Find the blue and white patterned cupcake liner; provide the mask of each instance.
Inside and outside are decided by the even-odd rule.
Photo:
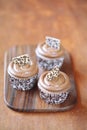
[[[69,94],[69,92],[68,91],[57,94],[54,94],[46,93],[41,90],[40,91],[40,95],[41,99],[43,99],[46,103],[51,104],[60,104],[64,102],[67,98]]]
[[[64,58],[65,57],[62,57],[54,59],[48,59],[50,60],[46,59],[43,59],[37,56],[37,60],[39,67],[45,70],[51,70],[51,69],[55,67],[53,66],[58,66],[60,69],[63,64]]]
[[[23,90],[23,91],[32,89],[35,85],[37,83],[38,75],[37,74],[32,77],[26,79],[22,78],[24,79],[13,77],[9,75],[9,80],[12,87],[18,90]]]

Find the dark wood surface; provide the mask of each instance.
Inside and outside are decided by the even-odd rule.
[[[23,54],[29,54],[32,59],[35,59],[35,47],[33,46],[29,46],[30,45],[26,46],[19,46],[11,48],[5,55],[5,69],[4,67],[5,72],[4,83],[5,83],[4,96],[4,100],[5,102],[8,107],[13,109],[14,110],[24,112],[50,112],[65,111],[71,109],[76,104],[77,98],[75,82],[73,72],[72,64],[70,56],[66,50],[65,54],[65,58],[63,66],[61,69],[63,71],[69,76],[71,82],[71,86],[70,95],[69,93],[68,97],[64,103],[57,105],[53,105],[45,103],[44,101],[40,99],[39,94],[39,92],[37,86],[35,86],[32,90],[28,91],[20,91],[15,89],[10,85],[9,78],[7,71],[8,66],[10,61],[11,61],[12,57],[14,57]]]
[[[87,0],[33,0],[0,0],[0,130],[23,130],[21,129],[28,130],[56,130],[54,129],[61,130],[87,130]],[[46,35],[51,36],[53,36],[61,39],[63,45],[70,53],[72,57],[73,65],[74,72],[77,90],[78,100],[78,102],[74,108],[69,111],[65,112],[49,113],[22,113],[16,112],[10,109],[5,105],[4,100],[4,53],[10,48],[15,45],[30,44],[30,43],[35,45],[39,42],[43,42]]]

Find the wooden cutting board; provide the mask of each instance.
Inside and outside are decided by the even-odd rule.
[[[76,86],[73,73],[72,62],[69,54],[66,50],[65,55],[65,60],[63,65],[61,69],[63,71],[69,76],[71,84],[71,91],[67,99],[64,103],[57,105],[51,105],[44,102],[39,96],[39,91],[36,85],[32,90],[27,91],[23,91],[17,90],[11,87],[10,82],[9,84],[7,69],[9,63],[13,56],[14,57],[22,54],[26,54],[26,53],[30,54],[30,56],[36,60],[35,52],[35,48],[36,47],[27,45],[25,46],[16,46],[12,48],[9,49],[5,54],[4,71],[4,100],[6,105],[10,108],[16,111],[27,112],[50,112],[65,111],[70,109],[76,104],[77,100]]]

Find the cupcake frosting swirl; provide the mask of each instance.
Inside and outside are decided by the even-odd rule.
[[[42,87],[40,88],[51,92],[55,92],[59,91],[57,92],[64,91],[65,91],[70,88],[70,84],[69,77],[64,73],[60,71],[60,72],[59,76],[55,78],[52,80],[48,81],[46,76],[48,72],[47,70],[46,72],[42,74],[40,80],[39,79],[40,86],[38,87]]]
[[[32,63],[30,64],[21,65],[14,63],[13,59],[9,64],[8,69],[8,73],[13,76],[15,77],[22,78],[27,78],[31,77],[36,74],[37,74],[38,69],[37,68],[36,64],[34,62],[30,62]]]
[[[39,44],[36,50],[36,51],[39,55],[51,58],[57,58],[64,55],[64,49],[62,45],[61,44],[60,49],[53,48],[49,46],[44,42],[44,43]]]

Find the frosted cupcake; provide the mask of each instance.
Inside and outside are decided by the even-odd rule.
[[[70,91],[71,86],[70,83],[69,77],[63,72],[59,71],[59,68],[58,67],[54,67],[51,71],[45,71],[40,77],[38,83],[38,87],[40,91],[40,95],[41,99],[43,99],[46,103],[51,104],[60,104],[64,102],[68,97],[68,95]]]
[[[12,58],[12,60],[9,64],[8,68],[9,80],[11,84],[12,87],[17,89],[20,90],[29,90],[36,84],[37,78],[38,69],[36,64],[30,59],[28,54],[26,54],[16,57]]]
[[[46,38],[45,42],[44,42],[40,44],[39,43],[36,49],[36,53],[38,62],[40,68],[47,70],[48,70],[52,69],[56,64],[59,68],[62,66],[64,59],[64,49],[62,45],[61,44],[60,40],[55,38],[50,37],[46,37]]]

